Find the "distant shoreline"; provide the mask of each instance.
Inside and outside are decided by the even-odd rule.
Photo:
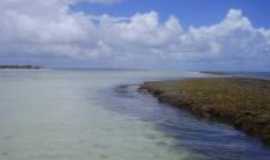
[[[200,73],[206,74],[219,75],[227,75],[230,74],[225,72],[219,71],[200,71]]]
[[[181,108],[188,110],[194,114],[204,118],[218,120],[232,125],[250,135],[258,137],[266,144],[270,146],[270,81],[248,78],[231,78],[233,77],[226,78],[204,78],[180,80],[168,81],[146,82],[140,86],[139,91],[147,92],[158,98],[159,101]]]
[[[0,65],[0,69],[35,69],[35,70],[43,68],[43,67],[35,65]]]

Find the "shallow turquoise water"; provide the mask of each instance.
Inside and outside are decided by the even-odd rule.
[[[245,159],[260,155],[260,159],[267,159],[270,153],[256,141],[227,126],[206,122],[202,122],[187,113],[157,103],[152,97],[136,93],[136,85],[117,87],[123,84],[138,84],[145,80],[167,79],[203,76],[197,73],[154,71],[71,71],[51,70],[29,71],[12,71],[6,70],[0,72],[0,159],[15,160],[75,160],[99,160],[103,159],[114,160],[151,160],[212,159]]]

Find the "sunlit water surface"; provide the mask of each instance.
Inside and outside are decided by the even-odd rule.
[[[270,151],[264,147],[255,139],[250,138],[228,126],[199,120],[186,112],[157,102],[154,98],[137,92],[137,84],[147,80],[169,79],[191,77],[199,77],[203,75],[197,73],[154,71],[72,71],[65,70],[15,71],[0,71],[0,160],[100,160],[104,159],[113,160],[167,160],[226,159],[230,160],[253,159],[267,160],[270,156]]]

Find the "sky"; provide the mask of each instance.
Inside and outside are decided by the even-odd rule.
[[[89,68],[136,68],[159,69],[206,70],[265,71],[269,71],[270,65],[270,1],[256,0],[172,0],[56,0],[0,0],[0,64],[34,64],[52,67]]]

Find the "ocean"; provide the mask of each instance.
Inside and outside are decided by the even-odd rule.
[[[195,72],[165,71],[119,70],[0,70],[0,160],[9,160],[94,160],[179,160],[251,160],[255,159],[268,160],[270,156],[270,150],[261,144],[259,140],[248,136],[227,125],[199,119],[185,111],[160,103],[152,96],[137,92],[138,84],[146,81],[153,80],[176,79],[196,77],[203,77],[207,75]]]

